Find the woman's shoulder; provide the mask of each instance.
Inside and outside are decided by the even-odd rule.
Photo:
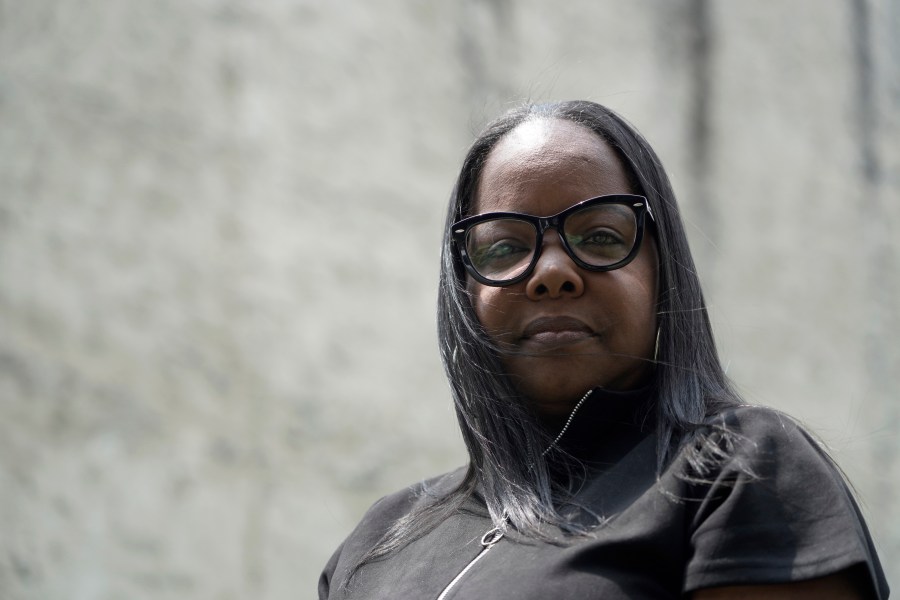
[[[822,442],[805,426],[797,419],[784,412],[765,406],[742,404],[725,409],[710,416],[705,423],[707,432],[719,435],[733,445],[733,452],[772,454],[789,450],[793,452],[802,451],[831,462]]]
[[[730,474],[744,478],[777,481],[779,486],[787,488],[793,485],[807,489],[816,482],[820,485],[826,485],[836,492],[847,489],[843,473],[833,459],[824,443],[809,429],[793,416],[772,408],[753,405],[736,405],[710,416],[705,423],[704,434],[698,437],[700,447],[705,446],[709,455],[707,465],[718,464],[727,480]]]
[[[380,498],[371,505],[355,528],[336,550],[322,572],[319,583],[319,598],[327,598],[336,572],[344,578],[370,549],[390,531],[393,526],[422,504],[447,495],[459,487],[465,478],[466,466],[452,471],[423,480]]]
[[[788,414],[777,409],[762,405],[746,404],[735,404],[714,413],[707,418],[707,423],[713,425],[721,425],[764,431],[772,430],[776,431],[802,428],[798,420]]]
[[[386,531],[400,519],[407,515],[421,504],[430,502],[437,498],[445,496],[458,488],[464,479],[467,467],[461,467],[455,470],[423,480],[382,497],[373,503],[366,512],[349,538],[364,539],[369,543],[380,538]]]

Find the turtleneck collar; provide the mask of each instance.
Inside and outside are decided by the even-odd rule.
[[[602,474],[619,461],[656,430],[656,413],[653,399],[654,383],[636,390],[618,391],[596,388],[576,412],[569,426],[557,444],[567,455],[576,459],[594,475]],[[472,500],[466,509],[487,517],[484,506],[483,482],[479,480],[476,484]],[[551,478],[570,478],[571,472],[561,463],[554,463],[552,451],[548,455]],[[557,436],[562,425],[558,425],[551,433],[553,439]]]
[[[587,464],[601,467],[615,462],[656,428],[656,415],[652,398],[653,383],[635,390],[619,391],[596,388],[576,412],[567,430],[557,445],[568,454]]]

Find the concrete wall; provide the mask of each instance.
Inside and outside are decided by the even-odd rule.
[[[462,463],[464,457],[437,355],[433,311],[443,206],[463,152],[482,122],[523,99],[591,98],[615,107],[641,128],[663,156],[686,211],[726,364],[748,399],[786,409],[820,431],[857,486],[896,588],[900,559],[900,439],[900,246],[900,3],[896,0],[768,0],[750,3],[681,0],[514,2],[510,0],[439,2],[157,0],[153,2],[0,0],[0,599],[312,598],[320,566],[371,502],[398,487]]]

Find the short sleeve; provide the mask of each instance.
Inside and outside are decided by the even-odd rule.
[[[887,586],[870,536],[860,512],[839,470],[814,440],[790,418],[768,409],[742,408],[723,416],[720,425],[733,444],[729,458],[721,469],[696,488],[696,510],[692,519],[690,536],[691,556],[686,570],[685,591],[724,585],[779,583],[799,581],[832,574],[853,566],[866,566],[876,598],[887,598]]]

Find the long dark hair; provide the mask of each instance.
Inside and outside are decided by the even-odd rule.
[[[543,454],[548,445],[547,433],[504,372],[499,353],[483,331],[467,293],[465,272],[452,246],[449,225],[472,212],[477,185],[487,157],[500,139],[524,122],[534,119],[559,119],[573,122],[593,131],[616,151],[631,181],[634,193],[646,196],[655,214],[654,233],[659,254],[658,349],[653,389],[658,423],[657,469],[661,472],[679,448],[688,447],[688,463],[702,474],[710,443],[696,442],[697,433],[710,415],[740,402],[720,364],[704,300],[673,191],[659,159],[645,139],[621,117],[604,106],[589,101],[569,101],[556,103],[524,105],[489,123],[468,150],[450,199],[443,239],[438,308],[438,328],[441,356],[449,382],[461,431],[470,459],[464,479],[451,493],[433,497],[401,520],[362,558],[358,566],[382,558],[431,530],[455,511],[477,488],[495,522],[507,519],[510,526],[530,537],[544,538],[540,526],[548,523],[574,533],[585,532],[559,510],[559,495]]]

